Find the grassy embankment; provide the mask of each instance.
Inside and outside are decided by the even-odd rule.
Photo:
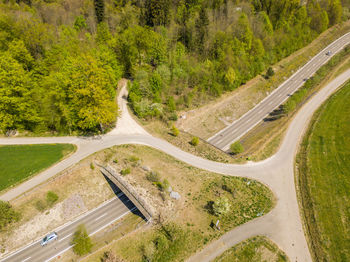
[[[75,150],[75,146],[70,144],[43,144],[41,145],[22,145],[0,146],[0,191],[4,190],[21,182],[36,174],[64,158]]]
[[[230,163],[245,162],[247,157],[257,161],[258,160],[264,159],[274,153],[278,148],[284,128],[286,118],[281,119],[284,121],[275,121],[267,123],[269,126],[259,126],[251,131],[244,138],[244,142],[245,152],[234,159],[223,152],[213,147],[202,139],[196,148],[189,143],[194,135],[206,139],[226,126],[221,119],[227,119],[228,122],[235,120],[245,113],[266,96],[267,92],[270,92],[284,81],[311,58],[340,36],[349,31],[350,27],[350,21],[342,24],[331,28],[317,38],[309,45],[274,65],[275,75],[269,79],[266,79],[261,76],[256,77],[243,86],[232,92],[228,93],[204,106],[186,113],[187,118],[178,122],[180,133],[177,137],[172,136],[170,130],[173,123],[165,123],[158,120],[152,121],[145,121],[137,119],[148,131],[154,135],[164,139],[185,151],[215,161]],[[273,136],[265,136],[271,132],[275,132]],[[345,57],[341,59],[344,61]]]
[[[255,181],[243,178],[223,176],[195,168],[176,160],[172,157],[154,149],[143,146],[126,145],[112,148],[106,151],[110,153],[105,162],[111,165],[120,172],[129,168],[131,172],[124,176],[143,196],[156,211],[158,215],[154,217],[155,225],[151,227],[146,227],[132,233],[112,243],[88,257],[86,261],[99,261],[105,251],[110,250],[119,257],[127,261],[141,261],[147,257],[153,261],[181,261],[188,257],[206,244],[233,228],[269,211],[274,206],[274,197],[267,187]],[[220,216],[212,213],[212,202],[226,197],[229,204],[229,210]],[[169,197],[169,193],[161,187],[168,182],[173,190],[179,193],[181,197],[178,201]],[[158,174],[157,182],[150,181],[149,172],[144,170],[145,165]],[[220,218],[221,231],[217,230],[213,225]],[[64,257],[68,259],[75,258],[71,251]]]
[[[261,262],[265,261],[274,262],[278,262],[289,261],[286,255],[271,241],[265,237],[261,236],[257,236],[242,242],[226,251],[212,262]]]
[[[308,234],[308,240],[310,248],[314,261],[350,261],[350,244],[349,240],[350,230],[350,155],[350,84],[348,83],[339,91],[328,100],[315,114],[304,138],[297,159],[297,172],[298,192],[305,221],[305,227]]]

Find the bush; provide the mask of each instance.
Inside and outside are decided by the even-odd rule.
[[[272,67],[269,67],[266,73],[267,78],[268,78],[272,77],[275,73]]]
[[[121,172],[121,175],[126,175],[131,173],[131,172],[130,168],[126,168],[126,169],[121,170],[120,174]]]
[[[90,252],[93,245],[90,238],[87,233],[86,229],[84,225],[80,225],[75,233],[72,241],[73,249],[74,253],[75,253],[80,256],[84,255]]]
[[[136,162],[140,160],[139,158],[135,156],[132,156],[128,159],[132,162]]]
[[[114,159],[113,161],[116,165],[118,163],[118,159]]]
[[[50,206],[52,206],[58,199],[59,198],[57,194],[52,191],[48,191],[46,197],[47,204]]]
[[[197,146],[199,143],[199,138],[197,137],[193,137],[191,141],[191,143],[193,146]]]
[[[178,136],[180,132],[179,131],[175,126],[176,125],[173,125],[171,130],[173,135],[173,136],[177,137]]]
[[[155,172],[156,171],[152,171],[150,172],[146,175],[146,179],[150,181],[151,182],[156,182],[160,181],[160,177],[159,173]]]
[[[112,251],[107,251],[105,252],[104,253],[102,259],[101,257],[101,262],[122,262],[123,260],[118,258]]]
[[[91,170],[94,170],[95,168],[94,164],[91,162],[90,165]]]
[[[20,217],[20,213],[16,212],[8,202],[5,202],[0,200],[0,230],[4,229],[8,224],[19,221]]]
[[[243,146],[242,145],[239,141],[236,142],[230,145],[230,150],[231,154],[234,154],[235,155],[243,152],[244,150]]]
[[[225,214],[229,211],[230,207],[230,205],[228,199],[225,197],[223,197],[218,199],[213,203],[212,207],[213,213],[217,216]]]
[[[37,210],[41,212],[45,210],[47,208],[47,204],[43,201],[42,200],[38,200],[35,202],[35,206]]]

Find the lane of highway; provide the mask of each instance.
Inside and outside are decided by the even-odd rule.
[[[89,235],[91,235],[101,230],[116,221],[130,212],[136,210],[136,209],[132,202],[121,192],[117,197],[105,203],[99,207],[83,215],[72,222],[62,226],[55,231],[58,235],[58,240],[55,241],[43,247],[40,244],[41,238],[30,245],[16,252],[1,260],[3,262],[34,261],[36,262],[49,261],[72,247],[71,243],[74,233],[79,225],[84,224]]]
[[[229,150],[229,145],[240,138],[254,127],[270,113],[280,105],[291,95],[296,91],[304,84],[306,79],[310,78],[321,66],[330,60],[332,56],[341,50],[350,43],[350,32],[332,43],[326,48],[314,57],[306,64],[275,90],[268,96],[252,109],[245,114],[240,118],[227,127],[208,139],[208,142],[216,147],[225,151]]]

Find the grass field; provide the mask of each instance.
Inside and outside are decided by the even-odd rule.
[[[42,145],[22,145],[4,146],[0,146],[0,191],[1,191],[20,182],[50,166],[60,160],[65,156],[75,150],[74,146],[70,144],[44,144]]]
[[[244,241],[233,247],[224,252],[223,254],[216,258],[213,262],[261,262],[265,261],[272,262],[278,262],[289,261],[287,257],[275,244],[265,237],[261,236],[257,236]]]
[[[349,83],[330,98],[314,116],[311,124],[302,144],[297,160],[299,196],[301,200],[302,207],[308,233],[309,243],[315,261],[350,261],[350,171],[350,83]]]

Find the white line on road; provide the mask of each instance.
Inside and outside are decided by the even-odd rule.
[[[72,235],[74,233],[72,233],[68,234],[68,235],[64,237],[59,239],[59,243],[60,242]]]
[[[258,111],[258,115],[259,114],[264,110],[262,109]]]
[[[107,215],[109,213],[106,213],[96,218],[95,221],[96,221],[103,217]]]
[[[27,261],[32,257],[29,257],[23,260],[21,261],[23,262]]]

